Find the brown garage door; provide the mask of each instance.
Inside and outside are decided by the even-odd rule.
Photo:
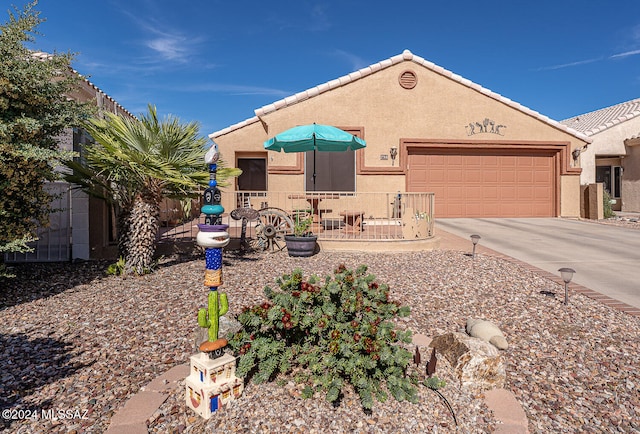
[[[417,192],[435,192],[435,217],[547,217],[556,216],[556,197],[555,154],[543,151],[479,149],[460,149],[418,148],[409,150],[408,191]]]

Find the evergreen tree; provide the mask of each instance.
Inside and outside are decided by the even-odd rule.
[[[9,20],[0,26],[0,192],[0,262],[4,252],[28,250],[27,243],[35,239],[38,226],[47,226],[51,199],[45,188],[45,182],[57,179],[56,165],[65,155],[58,147],[56,139],[66,128],[79,124],[80,119],[89,115],[89,105],[71,100],[67,97],[81,78],[69,68],[73,57],[70,53],[44,55],[30,50],[26,45],[35,42],[36,27],[43,22],[35,8],[38,2],[33,1],[20,10],[14,7],[9,13]]]

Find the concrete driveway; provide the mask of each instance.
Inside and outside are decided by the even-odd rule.
[[[564,267],[573,268],[576,272],[572,281],[588,288],[640,309],[640,230],[582,221],[556,218],[490,219],[456,218],[454,219],[437,219],[436,230],[441,229],[469,240],[469,249],[471,249],[470,234],[477,234],[481,236],[480,244],[498,252],[514,258],[559,276],[558,269]]]

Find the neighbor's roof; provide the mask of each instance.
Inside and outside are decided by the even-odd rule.
[[[561,121],[561,123],[586,135],[591,136],[635,117],[640,116],[640,98],[601,109],[591,112],[583,114]]]
[[[135,118],[135,116],[126,109],[114,99],[103,91],[84,76],[74,69],[70,67],[69,69],[75,74],[79,76],[95,93],[97,95],[101,95],[108,100],[111,101],[114,107],[132,117]],[[39,51],[31,52],[32,56],[40,60],[46,60],[52,58],[53,55],[45,52]]]
[[[290,96],[255,110],[255,116],[208,135],[212,139],[224,135],[248,125],[259,121],[259,117],[297,103],[317,96],[323,93],[348,84],[378,71],[407,60],[412,61],[432,71],[475,90],[552,126],[573,135],[582,140],[590,143],[592,140],[587,136],[552,119],[498,94],[420,57],[405,49],[403,53],[361,69],[352,73]]]

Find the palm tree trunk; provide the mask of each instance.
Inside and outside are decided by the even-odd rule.
[[[150,193],[146,194],[139,194],[134,200],[132,206],[121,214],[120,225],[120,236],[119,245],[120,255],[125,259],[126,273],[143,274],[151,271],[156,245],[156,236],[159,226],[160,199],[158,195]]]

